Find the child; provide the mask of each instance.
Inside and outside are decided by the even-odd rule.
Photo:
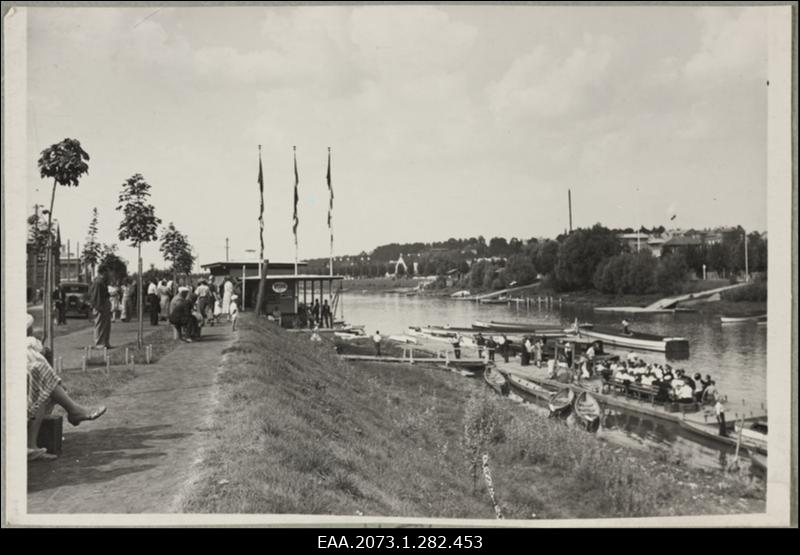
[[[221,299],[219,295],[215,295],[214,300],[214,304],[213,313],[211,321],[212,326],[218,322],[219,318],[222,313],[222,306]]]
[[[237,299],[238,301],[238,296],[234,294],[231,298],[229,305],[229,316],[232,323],[232,331],[236,331],[237,324],[238,318],[238,306]]]

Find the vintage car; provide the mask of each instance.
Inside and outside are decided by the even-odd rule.
[[[64,293],[66,300],[66,317],[75,316],[87,318],[91,315],[91,307],[88,301],[89,284],[80,282],[62,282],[61,287]]]

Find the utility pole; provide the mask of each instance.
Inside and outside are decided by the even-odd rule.
[[[225,242],[226,261],[226,262],[229,261],[229,238],[226,237]]]
[[[572,212],[571,195],[571,191],[572,190],[568,189],[568,200],[569,222],[569,231],[570,233],[573,231]]]
[[[744,232],[744,244],[745,266],[745,282],[749,282],[749,271],[748,248],[748,239],[746,229]]]

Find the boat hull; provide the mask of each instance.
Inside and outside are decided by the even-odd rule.
[[[625,335],[602,331],[594,329],[590,330],[582,330],[578,333],[582,337],[602,341],[604,345],[610,345],[639,350],[662,352],[669,354],[684,354],[688,357],[689,347],[688,339],[683,338],[673,338],[653,336],[648,336],[644,334],[639,334]]]

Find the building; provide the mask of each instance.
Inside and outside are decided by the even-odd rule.
[[[273,262],[266,260],[266,277],[265,306],[267,311],[271,312],[277,307],[283,316],[284,327],[290,327],[298,311],[298,304],[303,303],[310,306],[316,298],[322,304],[325,299],[333,306],[338,298],[344,276],[315,275],[306,273],[308,264],[302,261],[297,264],[298,273],[295,275],[295,263]],[[255,307],[260,281],[260,263],[256,261],[225,261],[201,265],[218,283],[226,276],[241,280],[241,301],[242,310]]]
[[[45,281],[46,255],[45,249],[37,250],[36,245],[29,241],[26,246],[26,298],[27,302],[40,302],[43,291]],[[60,229],[57,228],[53,243],[52,259],[54,283],[57,284],[61,281],[61,242]]]
[[[633,233],[623,233],[617,234],[617,238],[623,245],[625,247],[632,252],[636,252],[647,248],[648,242],[650,238],[650,235],[642,232],[635,232]]]
[[[677,252],[685,252],[689,250],[701,247],[704,243],[701,238],[688,236],[674,236],[663,243],[661,250],[664,255]]]

